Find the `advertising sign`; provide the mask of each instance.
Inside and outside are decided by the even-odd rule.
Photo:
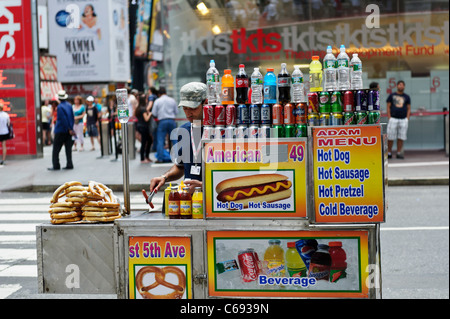
[[[128,81],[130,77],[129,64],[129,44],[128,39],[129,35],[127,25],[127,0],[93,0],[87,1],[83,0],[63,1],[49,0],[48,6],[49,12],[49,53],[58,57],[58,81],[71,83],[88,82]],[[125,68],[122,70],[116,71],[115,68]]]
[[[381,125],[368,125],[364,126],[328,127],[312,127],[313,145],[312,155],[313,161],[315,222],[319,223],[367,223],[384,222],[384,200],[383,159],[382,152]]]
[[[254,142],[238,142],[240,140],[211,142],[204,145],[204,180],[206,217],[230,217],[234,218],[249,217],[307,217],[306,161],[306,139],[255,139]]]
[[[319,231],[306,231],[207,231],[208,285],[209,296],[218,297],[298,297],[321,298],[325,297],[342,298],[368,298],[369,293],[367,268],[369,263],[368,231],[339,231],[335,230]]]
[[[191,237],[129,237],[128,257],[129,287],[129,299],[192,299],[192,264],[191,241]]]
[[[14,1],[0,1],[0,102],[5,106],[4,110],[9,114],[14,127],[15,139],[9,140],[6,144],[8,155],[37,155],[36,130],[36,106],[35,89],[36,75],[34,71],[33,40],[33,26],[30,0],[16,0]],[[0,144],[0,151],[2,147]]]

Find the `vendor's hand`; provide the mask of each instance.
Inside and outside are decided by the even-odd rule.
[[[163,186],[165,182],[165,178],[163,177],[156,177],[152,179],[151,178],[150,185],[150,192],[154,192],[152,191],[155,190],[155,193]]]
[[[197,187],[202,187],[202,182],[197,180],[187,180],[189,181],[184,181],[184,184],[189,187],[191,195],[194,191],[196,186]]]

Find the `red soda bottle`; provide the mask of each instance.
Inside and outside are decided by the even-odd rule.
[[[330,272],[330,282],[336,282],[340,279],[346,277],[346,270],[347,266],[346,259],[346,254],[342,247],[342,242],[337,241],[335,242],[329,242],[329,252],[332,260]]]
[[[247,103],[248,99],[249,80],[248,76],[245,71],[245,65],[240,63],[239,67],[239,71],[237,75],[236,76],[236,103],[239,104],[243,104]]]

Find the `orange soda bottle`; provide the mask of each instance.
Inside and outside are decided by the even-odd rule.
[[[222,87],[221,96],[221,103],[224,105],[233,104],[235,103],[234,98],[234,78],[231,74],[231,70],[229,69],[224,69],[224,74],[222,78],[221,89]]]

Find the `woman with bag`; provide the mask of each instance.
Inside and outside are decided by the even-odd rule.
[[[136,127],[141,136],[141,146],[140,151],[141,163],[148,163],[152,162],[149,157],[151,144],[152,144],[152,138],[150,132],[149,123],[151,115],[147,108],[146,97],[143,93],[139,98],[139,105],[135,111],[135,115],[138,121]]]
[[[4,104],[0,102],[0,141],[2,144],[2,159],[0,162],[0,166],[1,168],[4,164],[6,160],[7,150],[6,145],[6,141],[11,138],[10,135],[10,124],[11,124],[9,116],[4,110]]]

